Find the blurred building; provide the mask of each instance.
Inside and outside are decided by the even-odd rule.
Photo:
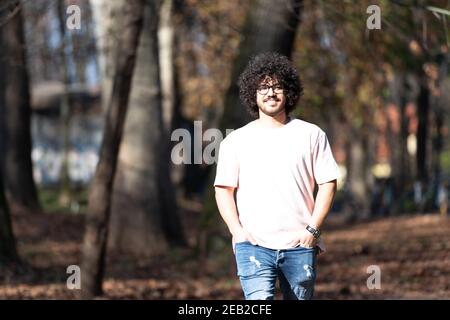
[[[79,185],[87,184],[93,176],[98,159],[98,154],[101,142],[103,125],[103,114],[100,101],[100,89],[96,87],[88,87],[77,85],[71,85],[67,91],[69,106],[69,120],[66,125],[61,110],[62,98],[65,91],[64,85],[60,82],[54,81],[40,82],[32,87],[32,111],[31,125],[33,146],[32,153],[32,158],[34,166],[34,175],[36,183],[43,186],[50,186],[58,184],[60,180],[61,170],[64,151],[64,128],[67,124],[69,134],[68,151],[68,171],[71,183]]]

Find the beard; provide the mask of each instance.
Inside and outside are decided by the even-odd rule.
[[[278,104],[278,105],[274,107],[265,105],[266,102],[264,102],[262,106],[260,105],[258,105],[259,110],[266,115],[269,116],[273,117],[278,115],[283,112],[285,112],[285,109],[284,104],[279,104],[280,100],[279,99],[275,99],[275,100]]]

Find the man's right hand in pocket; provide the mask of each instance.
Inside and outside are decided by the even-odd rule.
[[[257,243],[255,239],[253,238],[251,234],[241,227],[240,228],[233,232],[233,241],[234,243],[238,243],[248,241],[252,243],[253,245],[257,245]]]

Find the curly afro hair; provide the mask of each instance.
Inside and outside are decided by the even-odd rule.
[[[239,90],[239,95],[241,100],[251,115],[257,119],[259,116],[259,109],[256,102],[256,93],[259,85],[267,76],[278,81],[282,85],[286,99],[285,110],[287,115],[295,108],[299,99],[303,92],[303,88],[296,69],[287,57],[278,53],[272,52],[267,52],[252,57],[245,69],[240,76],[237,83]]]

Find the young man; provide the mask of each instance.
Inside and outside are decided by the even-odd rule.
[[[312,299],[316,275],[316,253],[325,249],[320,239],[320,229],[332,204],[339,172],[325,133],[316,125],[297,119],[290,118],[289,114],[295,107],[302,92],[301,84],[295,69],[287,57],[274,53],[266,53],[254,57],[241,75],[238,83],[241,99],[251,113],[257,119],[231,133],[221,142],[215,182],[216,201],[221,215],[231,232],[240,281],[246,299],[273,299],[275,294],[275,284],[278,277],[284,299]],[[318,194],[313,198],[315,183],[318,183]],[[237,206],[233,198],[236,189]]]

